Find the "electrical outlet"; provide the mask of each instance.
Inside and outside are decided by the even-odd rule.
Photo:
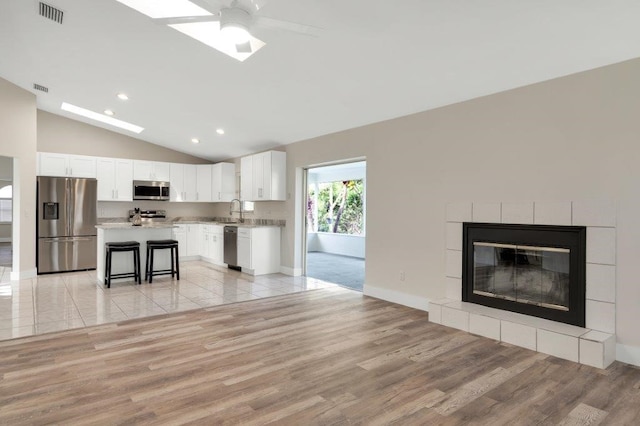
[[[400,281],[404,282],[405,280],[405,272],[402,270],[401,269],[399,276]]]

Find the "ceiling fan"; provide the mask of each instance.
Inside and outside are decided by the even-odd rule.
[[[159,2],[152,0],[115,0],[151,17],[157,23],[167,25],[216,49],[236,59],[243,61],[266,44],[251,34],[253,28],[261,28],[282,30],[310,36],[318,36],[320,29],[312,26],[280,20],[256,14],[265,4],[267,0],[173,0],[169,2]]]

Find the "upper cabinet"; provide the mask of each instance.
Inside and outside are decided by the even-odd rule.
[[[73,177],[92,178],[96,178],[96,157],[65,154],[40,152],[38,155],[38,175],[43,176]]]
[[[248,201],[260,201],[273,200],[282,201],[286,200],[286,153],[278,151],[268,151],[241,158],[241,199]]]
[[[39,152],[37,156],[37,168],[39,176],[50,176],[98,178],[98,201],[133,201],[133,180],[170,182],[170,201],[179,202],[229,202],[236,197],[236,167],[234,163],[200,164],[185,164],[126,159]],[[261,176],[271,173],[272,177],[267,187],[264,177],[257,181],[256,196],[258,200],[270,199],[268,194],[273,193],[274,159],[269,155],[268,159],[255,161]],[[279,179],[284,184],[284,161],[282,161],[282,172]],[[278,159],[280,154],[284,157],[284,153],[275,153]],[[253,169],[246,175],[252,177]],[[253,186],[248,193],[253,195]],[[270,153],[263,153],[256,156],[262,156]],[[284,194],[284,186],[280,192]]]
[[[126,159],[106,158],[97,158],[97,178],[98,182],[97,197],[98,201],[132,201],[133,160]]]
[[[217,202],[226,202],[230,201],[236,197],[236,184],[235,163],[217,163],[212,166],[212,176],[211,185],[212,201]]]
[[[212,171],[213,165],[209,164],[203,165],[196,165],[196,201],[201,202],[212,202]]]
[[[193,202],[197,201],[197,170],[196,165],[187,164],[170,163],[170,173],[171,177],[170,182],[170,201],[179,202]]]
[[[158,181],[170,181],[170,163],[139,160],[133,160],[133,180]]]

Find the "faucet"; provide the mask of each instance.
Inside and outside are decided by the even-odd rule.
[[[234,201],[238,201],[239,207],[239,222],[242,223],[244,222],[242,207],[242,203],[241,200],[237,199],[232,199],[230,203],[230,214],[232,217],[233,211],[233,205]]]

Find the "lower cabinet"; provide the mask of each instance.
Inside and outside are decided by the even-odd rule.
[[[201,225],[202,229],[201,236],[201,243],[200,254],[203,259],[212,263],[222,265],[223,263],[223,252],[224,248],[223,233],[223,226],[217,225]]]
[[[173,228],[173,239],[177,240],[179,244],[179,257],[183,260],[192,260],[197,259],[200,254],[200,234],[199,230],[200,226],[199,224],[180,224]]]
[[[243,270],[248,269],[252,269],[252,253],[251,248],[252,236],[251,229],[245,228],[239,228],[237,236],[237,263]]]
[[[280,272],[280,227],[262,227],[250,228],[238,227],[237,249],[238,263],[243,272],[253,275],[260,275]]]
[[[260,275],[280,272],[280,241],[281,229],[277,227],[238,227],[237,246],[238,266],[242,267],[242,272],[254,275]],[[194,260],[199,259],[219,265],[224,265],[224,226],[211,224],[178,224],[173,230],[173,239],[178,240],[180,260]]]

